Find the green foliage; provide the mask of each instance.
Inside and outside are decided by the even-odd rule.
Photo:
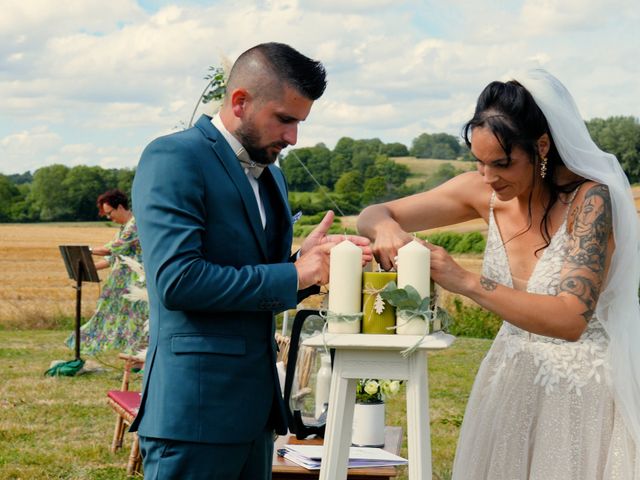
[[[326,213],[327,212],[320,212],[310,215],[304,215],[298,220],[297,225],[311,225],[315,226],[320,223]]]
[[[433,134],[423,133],[414,139],[410,151],[411,155],[421,158],[455,159],[461,154],[462,148],[460,143],[457,137],[444,133],[437,133]]]
[[[442,231],[431,234],[427,236],[421,235],[417,235],[421,238],[428,240],[429,242],[442,247],[450,254],[483,253],[486,245],[486,241],[483,235],[478,232],[472,232],[462,233],[447,231]]]
[[[376,177],[370,178],[365,181],[363,195],[363,199],[365,203],[371,203],[382,200],[386,197],[387,193],[387,183],[384,176],[378,176]]]
[[[445,162],[423,183],[421,188],[424,190],[428,190],[436,187],[465,171],[458,169],[456,169],[451,163]]]
[[[320,144],[313,147],[297,149],[290,152],[281,162],[282,169],[286,177],[290,189],[294,191],[313,191],[317,186],[307,171],[307,169],[320,184],[329,188],[333,188],[335,181],[332,175],[331,164],[332,155],[330,150],[325,146]]]
[[[616,116],[605,119],[596,118],[586,122],[587,127],[595,143],[604,151],[614,154],[617,158],[632,184],[640,181],[640,124],[637,118],[629,116]]]
[[[344,195],[357,196],[362,190],[363,186],[362,181],[362,177],[360,173],[356,171],[350,171],[342,174],[336,183],[335,187],[336,193]]]
[[[0,222],[61,221],[90,221],[99,219],[96,204],[97,197],[108,189],[118,188],[129,196],[134,175],[134,171],[130,169],[105,169],[95,166],[91,167],[82,165],[71,168],[57,163],[37,170],[32,176],[29,172],[20,175],[0,176]]]
[[[401,157],[410,155],[408,148],[404,144],[396,142],[392,142],[383,146],[382,153],[390,157]]]
[[[69,220],[73,218],[73,212],[69,205],[67,192],[64,188],[65,180],[69,172],[69,168],[63,165],[55,164],[40,169],[35,172],[29,198],[28,200],[32,203],[32,207],[40,220],[46,221],[61,220]]]
[[[218,101],[222,99],[226,92],[226,84],[224,70],[220,67],[209,66],[208,70],[210,73],[203,78],[210,81],[209,82],[202,96],[202,103],[208,103],[212,101]]]
[[[455,297],[449,306],[448,310],[453,319],[449,327],[450,333],[456,336],[460,336],[478,338],[493,339],[502,325],[502,321],[499,316],[478,306],[472,306],[464,304],[460,298]]]
[[[5,175],[0,175],[0,222],[6,222],[11,221],[13,216],[12,209],[13,204],[23,199],[20,191]]]

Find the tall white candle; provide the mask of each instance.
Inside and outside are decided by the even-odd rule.
[[[408,285],[414,287],[423,298],[430,295],[430,250],[426,247],[418,242],[413,240],[398,250],[397,271],[398,269],[398,288],[404,288]],[[428,326],[421,317],[412,319],[409,322],[398,315],[396,322],[398,326],[395,333],[402,334],[422,335],[427,331]]]
[[[335,314],[351,315],[361,313],[362,281],[362,253],[361,249],[348,240],[344,241],[332,248],[330,252],[329,293],[328,311]],[[329,333],[360,333],[360,321],[354,322],[329,322],[328,326]]]

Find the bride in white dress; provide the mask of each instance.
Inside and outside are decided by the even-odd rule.
[[[409,233],[482,217],[489,225],[482,275],[463,270],[442,248],[431,245],[431,277],[446,290],[466,296],[504,318],[504,323],[479,370],[467,406],[453,468],[453,480],[640,480],[640,312],[638,304],[639,244],[637,215],[627,180],[615,157],[596,148],[568,91],[554,76],[536,69],[508,82],[491,82],[480,95],[473,118],[465,126],[462,133],[477,162],[478,171],[457,176],[436,189],[364,209],[358,220],[359,231],[373,240],[373,251],[384,269],[391,269],[398,249],[412,238]]]

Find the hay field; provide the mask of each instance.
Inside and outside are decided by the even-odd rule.
[[[441,166],[447,162],[457,169],[464,170],[462,171],[474,170],[476,166],[475,162],[455,160],[428,159],[412,157],[393,157],[392,160],[397,163],[405,165],[411,170],[411,176],[407,181],[407,185],[414,185],[423,182]]]
[[[75,317],[75,282],[69,279],[58,249],[58,245],[73,244],[96,246],[101,245],[111,240],[118,231],[118,226],[109,226],[105,223],[60,223],[56,224],[0,224],[0,328],[55,328]],[[99,293],[99,283],[84,283],[82,293],[82,314],[86,319],[93,314]],[[108,274],[108,270],[103,270],[99,272],[102,279]]]
[[[71,327],[75,312],[75,295],[74,282],[68,278],[58,247],[63,244],[81,244],[93,246],[101,245],[113,239],[119,228],[112,224],[96,222],[90,223],[17,224],[0,224],[0,329],[59,328],[63,326]],[[99,284],[85,283],[83,287],[82,304],[82,316],[88,319],[93,313],[99,293]],[[478,231],[486,233],[486,225],[481,218],[441,229],[462,232]],[[465,255],[458,258],[463,267],[479,272],[481,268],[481,255]],[[343,226],[355,228],[356,215],[342,218]],[[640,212],[640,186],[634,186],[632,190],[637,208]],[[106,269],[99,272],[102,279],[109,273]]]

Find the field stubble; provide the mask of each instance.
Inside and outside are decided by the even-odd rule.
[[[75,316],[75,282],[68,277],[58,246],[72,244],[95,246],[104,244],[113,238],[118,229],[105,223],[87,223],[73,224],[30,224],[22,225],[10,224],[0,225],[0,329],[72,328],[72,320]],[[86,319],[93,314],[102,284],[84,282],[82,292],[82,316]],[[457,257],[462,265],[470,270],[479,271],[482,259],[475,255],[464,255]],[[315,308],[319,306],[318,299],[309,299],[307,308]],[[99,275],[102,280],[107,277],[108,270],[100,270]]]
[[[104,244],[113,238],[118,229],[101,223],[81,224],[28,224],[20,225],[10,224],[0,225],[0,328],[8,329],[35,328],[56,328],[68,323],[68,319],[75,317],[75,282],[68,277],[58,246],[71,244],[95,246]],[[100,284],[84,282],[82,292],[82,315],[86,318],[92,315],[100,290]],[[108,273],[107,269],[99,272],[103,280]]]

